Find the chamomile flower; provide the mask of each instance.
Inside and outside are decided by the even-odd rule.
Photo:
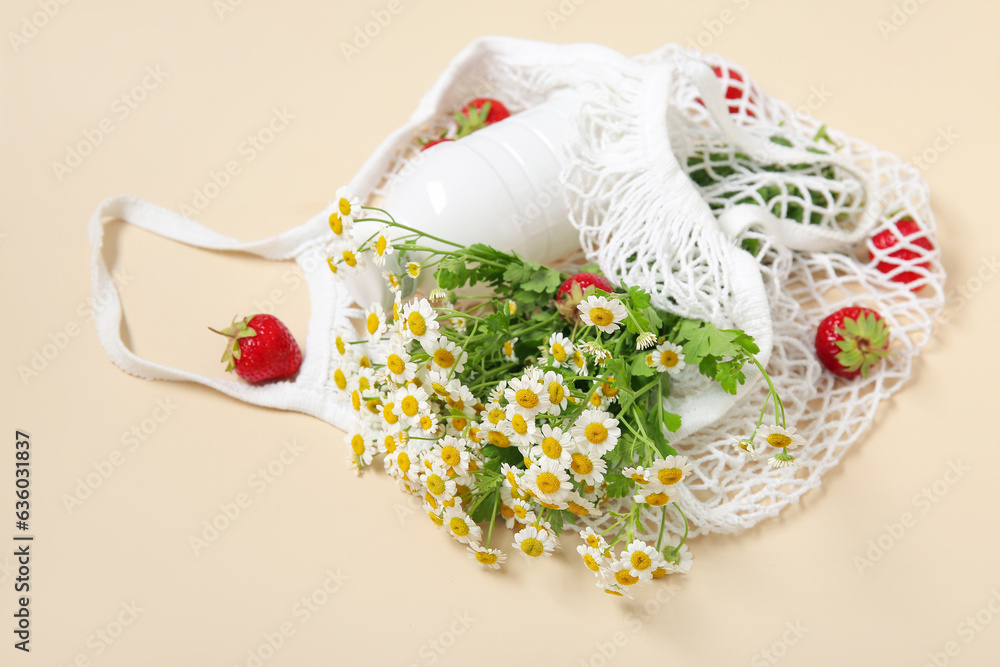
[[[660,372],[665,372],[671,375],[676,375],[685,368],[686,362],[684,357],[683,350],[679,345],[666,341],[654,348],[650,353],[646,355],[646,362],[648,366]]]
[[[589,527],[580,532],[581,538],[587,546],[597,549],[602,553],[607,550],[608,546],[606,541],[603,536],[598,534],[593,528]]]
[[[378,303],[372,303],[366,310],[364,316],[364,328],[366,337],[370,344],[375,344],[387,330],[387,326],[385,314],[382,306]]]
[[[384,226],[377,234],[373,243],[370,244],[371,250],[374,256],[374,263],[378,266],[384,266],[387,257],[395,253],[396,248],[392,245],[392,241],[388,234],[388,227]]]
[[[569,390],[562,375],[554,371],[548,371],[543,376],[541,382],[547,393],[550,405],[547,412],[553,416],[559,416],[567,406],[569,394]]]
[[[611,579],[620,586],[625,588],[639,584],[642,580],[637,576],[632,573],[631,566],[629,562],[615,558],[610,564],[607,569]]]
[[[471,458],[466,441],[450,436],[444,436],[435,447],[436,453],[441,462],[442,466],[449,477],[465,476],[468,472]]]
[[[583,353],[578,349],[573,352],[572,362],[568,365],[577,373],[578,376],[586,376],[588,373],[588,369],[587,360]]]
[[[419,424],[420,417],[428,411],[428,395],[425,389],[417,386],[412,382],[397,390],[393,395],[394,411],[399,418],[407,424],[415,426]]]
[[[656,485],[651,484],[646,487],[639,489],[637,494],[633,498],[634,502],[647,504],[653,507],[661,507],[671,502],[673,491],[668,489],[666,490]]]
[[[685,479],[693,470],[693,466],[687,457],[676,455],[671,455],[657,461],[649,468],[649,476],[651,480],[664,487],[673,485],[678,483]]]
[[[693,564],[693,556],[685,543],[679,547],[673,547],[668,545],[663,551],[663,556],[666,563],[668,572],[685,574],[689,572]]]
[[[551,358],[553,366],[559,367],[566,363],[568,359],[571,359],[574,348],[572,341],[563,334],[556,331],[549,337],[546,348],[547,355]]]
[[[421,273],[422,267],[418,262],[411,261],[407,264],[406,268],[406,272],[411,278],[415,279],[419,277]]]
[[[607,571],[603,571],[597,583],[597,587],[607,594],[618,597],[622,597],[632,599],[631,591],[627,587],[617,584]]]
[[[600,549],[585,545],[579,545],[576,550],[583,560],[586,567],[598,575],[602,568],[606,568],[609,564],[608,560]]]
[[[553,534],[547,530],[533,526],[530,526],[517,532],[514,537],[513,547],[527,556],[534,558],[551,556],[556,547],[555,539]]]
[[[618,322],[625,320],[628,311],[619,299],[602,296],[592,295],[583,300],[577,307],[580,312],[581,319],[585,325],[595,326],[601,331],[609,334],[619,329]]]
[[[363,216],[359,198],[353,195],[343,186],[336,191],[333,214],[331,214],[331,228],[334,225],[333,218],[334,213],[344,226],[343,231],[338,232],[336,228],[332,229],[338,236],[348,232],[354,221]]]
[[[334,332],[334,357],[350,357],[351,348],[350,341],[353,337],[349,335],[348,331],[343,328],[337,328]]]
[[[647,349],[656,344],[657,339],[655,334],[648,332],[640,335],[636,343],[636,350],[642,350]]]
[[[528,417],[517,411],[512,406],[508,406],[508,415],[512,433],[510,435],[511,443],[518,447],[522,452],[529,451],[531,446],[536,442],[537,427],[534,418]]]
[[[738,452],[746,453],[755,461],[759,460],[760,455],[753,441],[749,439],[740,439],[732,443],[732,448]]]
[[[422,344],[423,348],[430,356],[430,363],[433,370],[437,370],[445,374],[460,373],[464,370],[465,362],[468,356],[461,347],[444,337],[441,336]]]
[[[650,482],[649,471],[640,465],[639,467],[627,467],[622,469],[621,473],[632,480],[636,484],[640,486],[647,486]]]
[[[416,370],[416,364],[411,361],[411,357],[402,346],[394,346],[390,348],[389,353],[386,359],[385,369],[388,379],[398,385],[404,385],[415,378]]]
[[[503,393],[511,408],[526,417],[533,417],[548,410],[550,406],[548,393],[541,381],[527,375],[511,380]]]
[[[664,560],[660,553],[653,547],[640,540],[636,539],[620,554],[620,560],[628,567],[630,574],[640,580],[647,581],[651,580],[653,572],[659,567],[664,564]]]
[[[569,468],[571,461],[571,453],[573,446],[573,440],[570,434],[565,432],[560,428],[546,424],[541,427],[539,435],[540,442],[533,447],[531,454],[531,458],[536,461],[549,460],[556,462],[562,468]]]
[[[566,499],[566,509],[574,514],[578,516],[594,516],[601,513],[598,509],[595,503],[573,491]]]
[[[374,455],[378,452],[375,444],[371,439],[364,437],[361,433],[354,431],[350,431],[345,434],[344,440],[350,450],[352,457],[358,464],[367,466],[372,462]]]
[[[507,361],[517,363],[519,360],[515,352],[515,346],[519,339],[517,336],[508,340],[503,343],[501,350],[503,356]]]
[[[792,455],[784,452],[780,452],[768,460],[770,467],[775,468],[780,468],[791,467],[796,468],[801,467],[801,463]]]
[[[443,528],[458,541],[466,544],[480,542],[482,538],[482,529],[471,518],[467,513],[458,508],[449,508],[444,511],[443,518]]]
[[[409,452],[402,448],[397,448],[395,451],[385,457],[384,463],[387,473],[398,479],[404,479],[412,481],[417,481],[419,469],[411,460]]]
[[[505,419],[494,424],[488,423],[482,425],[488,442],[493,445],[500,448],[508,448],[511,444],[511,438],[513,431],[510,422]]]
[[[364,257],[358,252],[358,248],[353,244],[348,242],[334,244],[331,257],[332,261],[339,267],[345,267],[355,273],[359,273],[367,266]]]
[[[385,280],[389,288],[392,292],[397,294],[401,292],[401,281],[399,276],[389,271],[382,272],[383,279]]]
[[[483,567],[491,569],[500,569],[500,566],[506,561],[507,555],[498,549],[488,549],[477,543],[473,543],[468,548],[469,555]]]
[[[582,451],[586,451],[602,456],[614,448],[621,434],[617,420],[608,413],[600,410],[587,409],[577,419],[572,427],[571,432],[578,446]]]
[[[557,462],[543,461],[530,467],[523,475],[520,482],[529,492],[541,502],[553,504],[563,503],[574,488],[566,471]]]
[[[448,478],[446,473],[442,470],[433,468],[429,469],[423,468],[420,479],[426,491],[425,498],[433,507],[437,503],[442,504],[446,501],[454,498],[457,492],[457,485],[455,481]]]
[[[487,398],[489,403],[498,403],[503,400],[504,393],[507,386],[507,380],[501,380],[489,393]]]
[[[500,471],[504,478],[503,486],[517,492],[519,495],[515,497],[522,497],[521,480],[524,471],[504,462],[501,466]]]
[[[763,425],[758,429],[755,442],[758,446],[768,445],[780,449],[786,448],[790,450],[795,448],[804,444],[805,440],[801,435],[797,435],[795,427],[782,428],[776,425]]]
[[[514,498],[508,506],[511,511],[512,517],[516,522],[525,525],[530,524],[535,522],[537,518],[530,505],[527,501]],[[510,529],[512,526],[508,526]]]
[[[579,482],[583,482],[589,485],[596,486],[601,484],[607,471],[607,463],[599,456],[592,452],[584,450],[572,453],[570,467],[574,479]]]
[[[401,314],[404,330],[404,339],[416,339],[421,345],[431,345],[438,335],[439,324],[434,311],[427,299],[418,299],[404,305]]]

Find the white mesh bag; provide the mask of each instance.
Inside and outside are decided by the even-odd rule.
[[[772,515],[815,486],[871,422],[878,404],[903,385],[943,303],[944,274],[935,251],[915,247],[918,237],[897,238],[897,245],[881,251],[870,240],[878,232],[896,233],[898,221],[911,217],[928,237],[935,231],[926,184],[915,170],[895,157],[832,130],[816,142],[820,125],[760,90],[740,67],[716,57],[694,55],[674,46],[634,59],[597,45],[555,45],[488,36],[464,49],[425,96],[411,118],[384,141],[348,185],[362,200],[383,196],[389,203],[430,160],[416,142],[448,124],[453,111],[474,95],[502,97],[515,116],[473,135],[482,151],[493,141],[496,155],[510,154],[506,185],[516,180],[518,195],[497,206],[493,220],[460,228],[458,241],[491,243],[548,263],[565,261],[567,234],[577,238],[585,256],[611,277],[647,288],[660,308],[752,334],[761,349],[759,356],[785,403],[787,416],[809,443],[796,454],[803,467],[772,470],[735,452],[730,445],[752,427],[768,388],[752,373],[734,398],[688,368],[674,385],[666,408],[682,416],[682,429],[669,437],[674,448],[691,458],[696,468],[681,497],[694,533],[741,531]],[[345,430],[351,428],[352,412],[334,399],[330,363],[333,334],[379,295],[359,285],[338,286],[324,269],[321,250],[331,239],[326,209],[301,226],[259,243],[239,243],[171,212],[130,196],[105,200],[91,219],[96,327],[109,357],[126,371],[145,378],[196,381],[248,402],[309,413]],[[120,342],[121,302],[102,298],[114,290],[101,253],[103,225],[112,216],[191,245],[297,261],[307,277],[314,304],[302,369],[295,381],[256,388],[170,368],[138,358]],[[840,380],[824,371],[812,348],[816,325],[828,313],[850,304],[875,307],[891,325],[898,353],[877,367],[867,379]],[[519,112],[557,105],[573,119],[563,129],[513,122]],[[517,154],[543,143],[557,159],[540,164]],[[541,212],[527,217],[517,204],[525,192]],[[433,234],[444,221],[407,219]],[[512,219],[526,225],[524,234],[509,235],[503,227]],[[568,138],[563,146],[551,145],[553,135],[564,131]],[[906,249],[919,249],[912,260],[899,256]]]

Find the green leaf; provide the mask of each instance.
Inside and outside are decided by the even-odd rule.
[[[622,498],[628,496],[631,492],[633,482],[630,478],[618,472],[610,472],[605,476],[605,481],[607,485],[605,490],[608,497],[615,498]]]

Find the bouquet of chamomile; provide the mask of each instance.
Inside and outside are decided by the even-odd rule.
[[[680,417],[663,409],[675,375],[690,364],[733,394],[745,380],[744,367],[755,365],[771,386],[752,338],[740,330],[721,330],[707,322],[683,318],[652,306],[650,294],[636,286],[615,285],[588,266],[571,275],[482,244],[463,246],[407,226],[382,209],[362,205],[342,188],[329,223],[336,237],[328,252],[330,269],[337,277],[375,263],[396,298],[390,309],[373,302],[357,323],[357,331],[337,331],[333,378],[336,390],[357,414],[356,426],[345,435],[351,463],[359,472],[380,464],[405,492],[421,498],[429,521],[467,547],[471,558],[486,568],[500,569],[510,551],[530,559],[550,556],[559,546],[560,533],[572,526],[584,541],[576,550],[603,590],[614,595],[628,595],[637,586],[672,573],[689,571],[692,561],[684,535],[664,534],[666,512],[677,512],[688,526],[677,492],[694,467],[670,445],[671,433],[680,428]],[[766,449],[773,467],[798,465],[791,451],[803,440],[785,422],[781,400],[772,387],[756,421],[736,446],[755,458]],[[431,271],[436,286],[425,294],[403,298]],[[659,529],[641,520],[641,513],[649,507],[661,508]],[[513,543],[497,544],[495,528],[501,522],[514,532]],[[375,223],[374,233],[358,234],[357,222]],[[773,413],[774,424],[763,424],[766,413]]]

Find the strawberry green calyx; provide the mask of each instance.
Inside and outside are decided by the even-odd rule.
[[[220,331],[209,327],[209,330],[221,335],[226,336],[229,340],[221,360],[227,363],[226,372],[232,371],[235,367],[235,362],[239,360],[241,355],[239,343],[240,339],[252,337],[257,335],[255,330],[249,327],[249,323],[253,316],[238,320],[234,318],[231,326]]]
[[[861,377],[867,378],[872,367],[891,354],[888,348],[890,337],[890,332],[888,324],[871,312],[859,314],[856,319],[846,317],[843,321],[843,327],[836,329],[836,333],[843,339],[835,343],[840,350],[836,358],[846,372],[852,373],[860,371]]]
[[[457,137],[462,138],[484,127],[490,123],[487,121],[492,104],[491,102],[486,102],[478,109],[474,106],[469,106],[464,112],[456,112],[454,116],[457,124]]]

